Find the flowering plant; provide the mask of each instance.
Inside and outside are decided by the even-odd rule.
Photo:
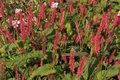
[[[120,80],[120,22],[120,9],[119,11],[120,4],[120,0],[1,0],[0,3],[0,80],[111,80],[116,79]]]

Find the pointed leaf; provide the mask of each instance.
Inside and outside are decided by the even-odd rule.
[[[39,76],[44,76],[55,73],[57,71],[53,68],[55,67],[51,64],[47,64],[38,68],[32,72],[32,75],[31,75],[29,80],[31,80],[36,76],[41,75]]]

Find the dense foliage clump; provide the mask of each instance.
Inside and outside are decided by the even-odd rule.
[[[1,0],[0,3],[0,80],[120,80],[120,0]]]

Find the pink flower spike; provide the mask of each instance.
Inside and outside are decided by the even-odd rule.
[[[63,56],[61,56],[63,61],[66,63],[67,63],[67,59],[65,54],[65,53],[61,55]]]
[[[69,66],[69,67],[72,72],[76,71],[74,70],[75,68],[75,59],[74,61],[75,55],[75,51],[73,50],[71,50],[70,53]]]
[[[39,15],[39,20],[44,19],[46,17],[45,13],[45,9],[46,7],[44,3],[43,3],[41,4],[40,4],[39,8],[39,12],[38,17]]]
[[[77,75],[79,79],[82,75],[84,69],[85,63],[86,65],[87,60],[86,56],[83,56],[81,60],[80,59],[79,67],[77,71]]]
[[[113,24],[114,29],[115,28],[119,25],[120,25],[120,16],[115,15],[114,17]]]
[[[54,0],[49,0],[49,6],[51,6],[53,1]]]
[[[52,11],[52,15],[50,19],[52,21],[50,22],[54,22],[56,17],[57,9],[55,7]]]
[[[118,80],[120,80],[120,72],[119,70],[118,76]]]
[[[12,36],[9,30],[8,29],[4,31],[4,33],[10,43],[14,43],[15,41],[15,40]]]
[[[110,64],[113,60],[114,56],[116,52],[116,49],[114,49],[110,56],[109,60]]]
[[[80,15],[82,19],[84,17],[86,12],[86,8],[84,4],[82,3],[80,3]]]
[[[66,44],[66,33],[64,33],[62,37],[61,44],[62,42],[62,46],[65,46]]]
[[[60,34],[57,30],[56,32],[54,42],[53,48],[55,52],[58,48],[58,44],[60,39]]]

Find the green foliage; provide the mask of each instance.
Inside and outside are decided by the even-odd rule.
[[[115,76],[119,73],[120,67],[120,65],[115,65],[110,68],[106,70],[99,71],[97,74],[97,80],[109,79],[113,76]]]
[[[65,25],[65,26],[67,33],[69,36],[73,34],[72,33],[71,25],[68,21]]]
[[[0,80],[108,80],[112,79],[118,80],[118,75],[120,75],[120,22],[119,24],[120,18],[120,0],[90,0],[90,2],[87,0],[57,0],[50,5],[50,0],[1,0],[0,3]],[[81,69],[81,65],[85,62],[80,60],[84,55],[87,59],[84,67]],[[78,78],[77,74],[79,67],[79,65],[82,72],[80,78]],[[77,32],[76,29],[75,21],[77,20],[79,28]],[[75,67],[75,73],[70,70],[70,66]],[[74,49],[75,55],[71,53],[71,49]],[[56,7],[56,12],[52,12],[55,10],[51,7]],[[56,36],[56,31],[60,34]],[[52,23],[52,19],[56,18]],[[114,51],[115,49],[115,53],[111,53]],[[71,63],[70,65],[70,61],[74,61]],[[58,6],[57,4],[58,1]]]
[[[54,67],[54,65],[50,64],[46,64],[46,65],[39,67],[35,70],[33,71],[31,75],[29,80],[33,80],[31,79],[34,78],[36,76],[42,76],[40,77],[44,76],[55,73],[56,71]]]
[[[7,68],[13,68],[14,66],[12,65],[17,65],[19,67],[25,65],[27,63],[28,59],[41,58],[43,58],[43,56],[41,52],[39,51],[33,51],[35,52],[28,53],[21,55],[11,57],[11,59],[5,61],[8,62],[6,64]]]

